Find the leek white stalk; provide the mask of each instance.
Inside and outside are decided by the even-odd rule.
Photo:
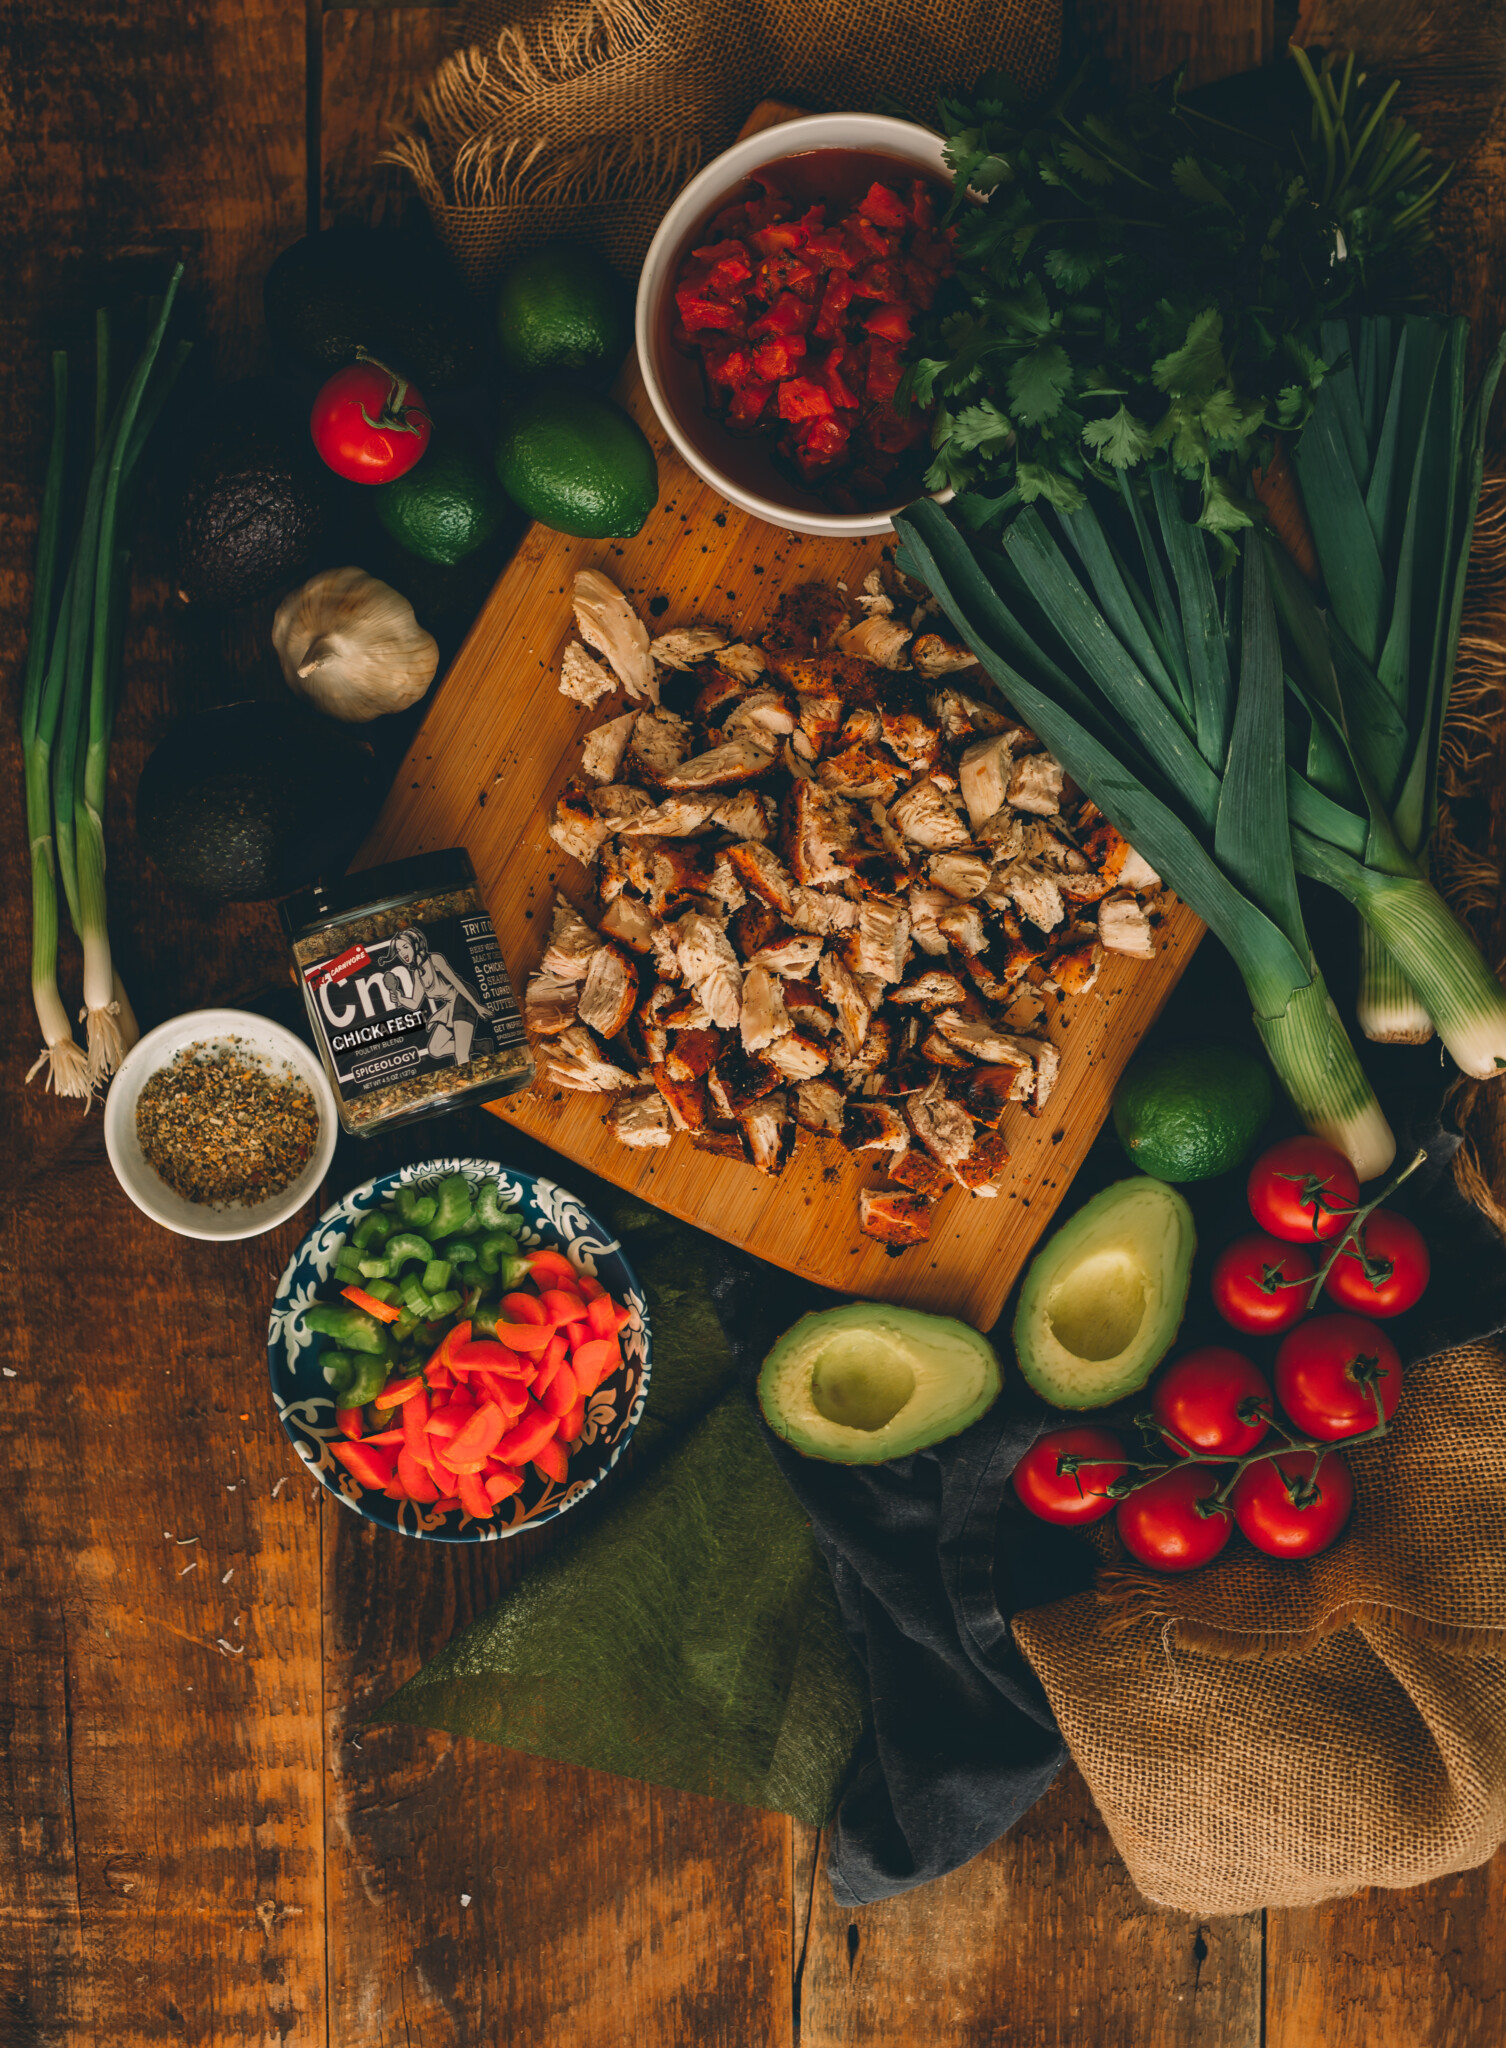
[[[1314,960],[1310,984],[1294,990],[1284,1013],[1277,1017],[1254,1016],[1258,1032],[1282,1084],[1309,1130],[1347,1155],[1361,1183],[1385,1173],[1395,1157],[1395,1139],[1343,1027],[1340,1016]]]
[[[1359,926],[1359,979],[1355,1014],[1365,1037],[1375,1043],[1425,1045],[1434,1035],[1434,1023],[1397,963],[1370,925],[1361,920]]]

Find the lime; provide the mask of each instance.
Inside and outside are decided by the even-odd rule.
[[[1273,1091],[1265,1064],[1253,1054],[1229,1044],[1213,1042],[1159,1047],[1140,1052],[1130,1061],[1114,1095],[1114,1126],[1132,1163],[1156,1179],[1175,1183],[1207,1179],[1235,1168],[1248,1155],[1272,1109]]]
[[[403,550],[424,561],[450,567],[462,561],[495,536],[508,517],[509,506],[495,474],[470,441],[452,433],[437,435],[416,467],[372,492],[379,521]]]
[[[552,245],[521,259],[504,276],[498,296],[498,336],[503,367],[522,377],[554,372],[575,372],[605,384],[621,363],[631,340],[632,310],[628,292],[614,271],[593,251],[573,245]]]
[[[496,473],[507,495],[532,518],[557,531],[584,538],[626,537],[638,533],[657,501],[658,487],[656,461],[648,441],[628,414],[611,400],[575,386],[543,385],[525,394],[505,419],[497,450]]]

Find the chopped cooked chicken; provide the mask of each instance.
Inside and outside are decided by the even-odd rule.
[[[655,925],[652,935],[652,956],[655,967],[660,976],[671,977],[678,975],[679,970],[676,938],[672,926],[661,923]]]
[[[965,1016],[953,1010],[939,1012],[935,1020],[935,1028],[947,1041],[976,1061],[1024,1070],[1032,1075],[1039,1047],[1002,1031],[988,1020]]]
[[[744,1139],[740,1131],[709,1127],[691,1132],[691,1142],[697,1149],[730,1159],[746,1163],[749,1156]]]
[[[941,690],[933,700],[933,710],[946,737],[954,743],[1005,731],[1011,724],[1009,718],[995,707],[984,704],[951,687]]]
[[[723,1029],[737,1027],[741,1012],[742,969],[722,924],[697,912],[688,912],[676,924],[678,965],[683,976],[694,988],[712,1021]]]
[[[525,1030],[530,1038],[559,1035],[575,1022],[581,993],[580,981],[540,969],[530,977],[525,991],[524,1010]]]
[[[621,681],[630,698],[658,703],[658,684],[651,655],[648,631],[618,586],[598,570],[581,570],[575,574],[572,597],[576,622],[583,639],[605,659]]]
[[[948,949],[948,940],[938,923],[939,916],[955,908],[956,896],[944,890],[916,885],[909,890],[908,899],[912,936],[916,945],[923,951],[933,956],[944,956]]]
[[[752,684],[766,670],[767,666],[763,653],[755,646],[739,642],[721,648],[718,657],[718,665],[735,679],[746,684]]]
[[[798,1029],[793,1029],[768,1045],[766,1056],[786,1080],[798,1082],[813,1078],[825,1072],[830,1064],[830,1053],[817,1039]]]
[[[856,974],[872,976],[885,984],[902,980],[911,949],[909,911],[899,902],[870,899],[861,906],[857,931],[846,942],[848,964]]]
[[[848,622],[847,607],[840,593],[826,585],[806,584],[783,592],[761,639],[766,658],[778,655],[803,656],[829,649]]]
[[[787,1095],[783,1089],[777,1089],[763,1096],[738,1119],[753,1164],[764,1174],[777,1175],[782,1169],[792,1148],[795,1127],[790,1115]]]
[[[886,1168],[889,1176],[903,1186],[933,1202],[948,1192],[955,1183],[951,1175],[920,1147],[912,1145]]]
[[[996,814],[1005,803],[1011,780],[1012,757],[1008,732],[977,739],[962,754],[958,769],[960,787],[972,825],[975,830]]]
[[[705,1025],[676,1030],[664,1061],[667,1071],[675,1078],[701,1077],[709,1074],[724,1049],[726,1039],[724,1033]]]
[[[1043,961],[1045,984],[1066,994],[1082,994],[1094,987],[1100,969],[1103,949],[1091,933],[1084,938],[1073,934],[1070,943],[1049,954]]]
[[[683,1073],[672,1073],[666,1061],[651,1068],[653,1081],[665,1103],[675,1129],[693,1131],[703,1129],[708,1119],[707,1083],[703,1078]]]
[[[576,1023],[546,1043],[546,1062],[548,1077],[559,1085],[571,1091],[609,1093],[636,1086],[634,1076],[613,1063],[585,1027]]]
[[[859,918],[859,905],[846,897],[828,894],[819,890],[797,886],[793,892],[793,901],[788,921],[796,931],[810,934],[829,935],[854,930]]]
[[[748,962],[754,959],[762,947],[773,940],[783,929],[778,913],[770,906],[758,899],[749,899],[730,922],[730,933],[735,949],[741,958]]]
[[[978,844],[996,863],[1016,858],[1025,850],[1026,840],[1022,815],[1006,808],[999,811],[976,830],[975,837]]]
[[[588,973],[580,991],[579,1019],[604,1039],[610,1039],[623,1029],[631,1018],[638,999],[637,976],[630,956],[618,946],[608,943],[600,946],[591,957]]]
[[[834,953],[827,953],[820,959],[819,986],[835,1010],[843,1041],[850,1055],[856,1056],[866,1039],[871,1019],[871,1006],[850,970]]]
[[[1101,944],[1108,950],[1144,958],[1155,957],[1154,931],[1149,914],[1128,892],[1111,894],[1099,906],[1098,933]]]
[[[559,690],[561,694],[587,708],[594,706],[602,697],[613,692],[617,686],[617,679],[612,672],[596,661],[578,641],[570,641],[561,659]]]
[[[1053,931],[1065,918],[1065,909],[1057,880],[1049,872],[1029,861],[1017,860],[1006,865],[991,881],[989,894],[993,894],[996,888],[1007,894],[1022,916],[1045,932]]]
[[[568,980],[585,980],[592,955],[602,942],[563,896],[558,894],[555,901],[548,944],[542,963],[543,970]]]
[[[735,1046],[718,1061],[707,1078],[711,1098],[723,1116],[734,1118],[743,1113],[756,1101],[781,1084],[782,1077],[778,1069],[762,1054],[747,1055]]]
[[[926,1194],[902,1188],[890,1190],[865,1188],[859,1191],[860,1226],[863,1233],[896,1250],[929,1240],[933,1201]]]
[[[874,1102],[854,1103],[849,1105],[842,1135],[845,1146],[854,1153],[869,1151],[897,1156],[908,1148],[910,1140],[909,1130],[900,1115],[886,1104]]]
[[[610,834],[618,833],[652,807],[652,800],[645,791],[630,784],[615,783],[590,790],[587,800],[591,809],[604,824]]]
[[[1004,1138],[997,1131],[981,1131],[976,1134],[969,1155],[953,1169],[961,1182],[976,1198],[998,1198],[997,1181],[1010,1157]]]
[[[723,667],[719,662],[707,668],[693,706],[693,714],[696,720],[709,727],[717,726],[748,694],[748,685]]]
[[[637,954],[646,955],[653,953],[657,924],[647,906],[637,899],[624,893],[615,898],[608,906],[600,921],[600,934]]]
[[[1090,871],[1079,872],[1075,868],[1056,874],[1057,885],[1064,899],[1074,906],[1083,906],[1098,903],[1112,891],[1112,884],[1104,877]]]
[[[839,695],[827,692],[798,693],[796,700],[797,717],[801,732],[810,745],[813,758],[817,757],[840,735],[844,714],[843,701]]]
[[[933,1028],[919,1042],[918,1050],[921,1058],[930,1066],[966,1071],[973,1067],[973,1062]]]
[[[693,836],[706,829],[712,821],[712,803],[704,798],[671,796],[641,813],[621,828],[623,836],[676,838]]]
[[[949,642],[933,632],[917,638],[910,649],[913,666],[924,676],[930,678],[976,666],[976,658],[965,648]]]
[[[843,652],[871,661],[883,668],[897,669],[905,665],[906,650],[912,637],[911,631],[886,614],[871,609],[868,615],[840,636],[837,644]]]
[[[619,1095],[605,1119],[607,1127],[620,1142],[635,1149],[664,1147],[670,1143],[671,1134],[668,1107],[662,1095],[653,1089]]]
[[[818,991],[810,982],[788,978],[781,983],[786,1007],[792,1022],[797,1028],[811,1032],[823,1039],[828,1038],[836,1027],[836,1017],[819,999]]]
[[[649,650],[653,660],[661,665],[677,670],[687,670],[709,655],[725,647],[728,642],[725,635],[713,629],[701,627],[677,628],[651,641]]]
[[[779,911],[781,917],[788,919],[794,906],[794,883],[778,856],[765,844],[749,841],[726,848],[726,857],[749,894],[757,897]]]
[[[880,735],[885,745],[913,770],[919,772],[934,768],[940,756],[941,736],[936,726],[914,709],[880,707]]]
[[[767,773],[778,764],[778,754],[766,749],[744,736],[683,761],[659,778],[665,787],[677,791],[719,792],[732,789],[751,779]]]
[[[803,978],[815,964],[821,953],[823,943],[820,936],[807,935],[780,928],[752,954],[752,963],[768,967],[781,976]]]
[[[618,838],[610,852],[613,865],[610,888],[604,874],[602,892],[604,899],[621,893],[625,886],[647,897],[654,914],[662,917],[676,899],[703,894],[711,877],[706,857],[698,846],[684,840]]]
[[[591,805],[586,794],[578,788],[567,788],[557,800],[549,828],[549,835],[564,852],[585,866],[592,865],[605,841],[612,836],[612,827]]]
[[[630,711],[595,728],[586,735],[582,753],[582,768],[585,775],[599,784],[611,784],[620,771],[634,727],[640,714],[635,711]]]
[[[791,1021],[787,1013],[780,980],[763,965],[753,965],[744,974],[740,1025],[742,1043],[747,1052],[756,1052],[768,1047],[791,1030]]]
[[[740,910],[748,901],[747,893],[723,850],[717,855],[712,874],[704,892],[726,912]]]
[[[980,895],[988,885],[992,872],[992,863],[970,849],[936,853],[925,863],[928,880],[955,898],[969,900]]]
[[[1002,1065],[974,1067],[962,1088],[962,1099],[969,1112],[981,1124],[988,1128],[998,1128],[1010,1103],[1029,1101],[1034,1091],[1034,1067],[1021,1068]]]
[[[961,1004],[967,1001],[967,989],[955,974],[945,970],[926,969],[888,992],[888,999],[895,1003],[930,1010]]]
[[[729,738],[740,737],[750,739],[759,746],[772,747],[775,742],[796,732],[796,719],[788,694],[771,686],[750,690],[722,721],[722,732]]]
[[[976,1138],[973,1120],[961,1106],[947,1097],[943,1075],[937,1073],[925,1087],[905,1097],[904,1112],[914,1137],[938,1163],[959,1178],[958,1169],[971,1155]]]
[[[1100,819],[1082,840],[1082,850],[1089,863],[1114,886],[1144,894],[1158,891],[1161,886],[1160,877],[1107,820]]]
[[[845,1117],[846,1102],[841,1090],[831,1081],[817,1078],[800,1082],[795,1089],[795,1120],[800,1127],[817,1134],[840,1135]]]
[[[774,800],[753,791],[743,791],[734,795],[718,798],[713,803],[711,813],[712,820],[718,828],[740,839],[766,841],[772,836],[779,810]]]
[[[1063,785],[1063,769],[1048,753],[1034,753],[1014,762],[1007,789],[1007,801],[1013,808],[1041,816],[1053,816],[1059,812]]]
[[[627,750],[628,767],[648,784],[657,786],[687,757],[694,743],[694,731],[691,722],[661,708],[642,713],[637,720]]]
[[[674,1000],[665,1006],[660,1013],[665,1026],[679,1032],[707,1030],[711,1023],[710,1015],[698,996],[693,992],[687,994],[684,990],[676,990]]]
[[[969,843],[970,833],[956,806],[933,776],[918,781],[893,803],[890,814],[895,826],[909,842],[931,851],[961,848]]]
[[[782,844],[797,881],[815,887],[825,883],[844,884],[847,872],[841,857],[855,844],[856,824],[849,804],[806,781],[795,782],[787,799]]]
[[[982,912],[975,903],[964,904],[949,898],[948,906],[937,919],[940,930],[949,942],[966,957],[982,956],[987,944]]]
[[[1054,1089],[1060,1070],[1060,1053],[1057,1047],[1049,1041],[1043,1041],[1037,1065],[1035,1090],[1031,1107],[1033,1113],[1038,1115]]]
[[[909,770],[884,749],[875,745],[855,743],[821,760],[817,768],[817,779],[822,787],[835,795],[852,799],[889,801],[908,778]]]

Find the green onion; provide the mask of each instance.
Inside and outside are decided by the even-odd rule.
[[[922,501],[896,517],[901,567],[925,581],[1015,711],[1029,722],[1085,794],[1229,948],[1247,983],[1256,1025],[1278,1075],[1308,1127],[1346,1151],[1360,1179],[1372,1179],[1390,1164],[1395,1142],[1314,962],[1298,903],[1288,822],[1282,727],[1283,683],[1275,608],[1260,550],[1246,551],[1240,605],[1219,616],[1205,536],[1183,520],[1168,488],[1152,498],[1169,575],[1127,478],[1120,488],[1131,513],[1116,548],[1093,503],[1053,519],[1085,568],[1079,579],[1041,512],[1027,507],[1004,530],[998,559],[981,539],[965,538],[936,504]],[[1185,671],[1190,703],[1158,689],[1134,647],[1152,616],[1165,645],[1180,643],[1180,656],[1163,666],[1173,682]],[[1121,581],[1139,589],[1128,610],[1119,602]]]

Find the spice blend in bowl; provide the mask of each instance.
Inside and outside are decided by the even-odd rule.
[[[176,1194],[194,1203],[258,1205],[288,1188],[312,1159],[319,1138],[319,1108],[307,1083],[295,1074],[274,1072],[236,1040],[216,1045],[198,1042],[184,1048],[146,1080],[136,1103],[136,1132],[146,1161]]]

